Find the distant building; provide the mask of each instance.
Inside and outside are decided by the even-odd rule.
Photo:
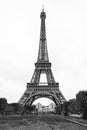
[[[49,106],[49,108],[51,112],[55,111],[55,104],[53,103],[52,102]]]
[[[42,105],[39,103],[37,103],[36,106],[36,108],[38,112],[42,112]]]
[[[56,104],[52,103],[51,104],[47,106],[43,106],[39,103],[36,104],[36,108],[39,114],[40,113],[45,113],[54,112],[55,110],[55,105]]]

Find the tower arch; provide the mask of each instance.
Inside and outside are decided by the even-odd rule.
[[[41,97],[36,99],[35,99],[32,104],[33,105],[41,104],[43,106],[49,106],[50,104],[54,104],[56,106],[55,102],[49,98],[47,97]]]
[[[38,92],[31,94],[27,99],[25,103],[25,105],[30,106],[32,105],[34,101],[40,98],[45,97],[52,100],[56,105],[59,105],[60,104],[60,100],[58,99],[54,93],[50,92],[51,93],[47,92]]]

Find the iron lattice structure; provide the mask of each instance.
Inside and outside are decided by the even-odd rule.
[[[45,97],[49,98],[54,101],[56,105],[61,104],[66,101],[64,97],[59,89],[59,83],[56,83],[54,77],[52,73],[51,67],[51,63],[49,61],[47,46],[46,33],[45,22],[46,16],[46,12],[45,14],[44,9],[42,9],[42,11],[40,15],[41,21],[40,37],[39,48],[37,62],[35,64],[35,69],[31,80],[30,83],[27,83],[27,88],[22,97],[20,98],[19,103],[23,105],[30,105],[34,102],[33,101],[41,97]],[[46,84],[42,84],[41,86],[40,81],[41,74],[44,74],[42,73],[46,74],[47,82]]]

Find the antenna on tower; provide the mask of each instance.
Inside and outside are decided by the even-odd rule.
[[[42,12],[44,12],[44,5],[42,5]]]

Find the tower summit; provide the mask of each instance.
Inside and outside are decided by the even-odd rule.
[[[44,6],[42,9],[41,15],[40,13],[41,23],[40,36],[39,47],[38,58],[37,62],[49,62],[48,53],[47,47],[46,34],[46,29],[45,25],[46,13],[44,11]]]
[[[27,88],[23,95],[19,101],[20,104],[25,105],[30,105],[28,106],[32,105],[33,102],[37,99],[42,97],[46,97],[54,101],[56,105],[61,104],[65,101],[65,99],[60,90],[59,89],[59,83],[56,83],[54,77],[52,73],[51,67],[51,63],[49,61],[47,46],[46,33],[45,21],[46,17],[46,12],[45,14],[44,9],[43,7],[41,14],[40,13],[41,22],[40,37],[39,44],[39,48],[37,62],[35,64],[35,69],[32,77],[30,83],[27,83]],[[45,74],[47,79],[47,83],[40,84],[40,79],[42,74]]]

